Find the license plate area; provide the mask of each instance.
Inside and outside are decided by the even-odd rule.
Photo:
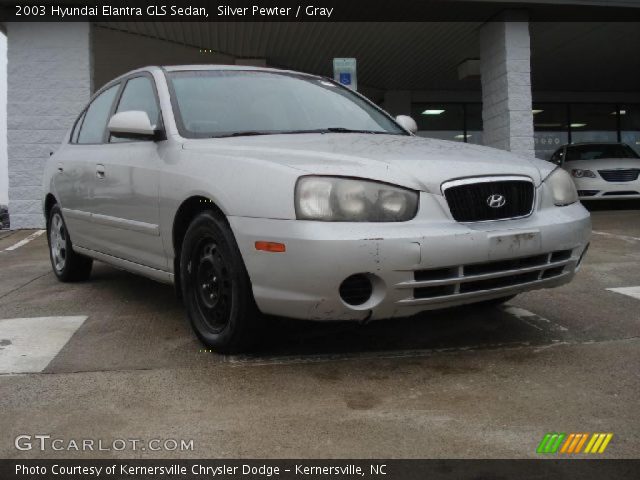
[[[542,245],[541,233],[537,230],[531,230],[527,231],[522,231],[507,233],[491,233],[488,235],[489,243],[489,259],[510,258],[522,256],[532,255],[540,252]]]

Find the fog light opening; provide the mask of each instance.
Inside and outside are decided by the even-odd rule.
[[[339,289],[340,297],[347,305],[354,306],[359,306],[365,304],[371,297],[373,293],[373,284],[368,274],[356,274],[348,277],[342,282]]]

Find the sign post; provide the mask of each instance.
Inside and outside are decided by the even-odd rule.
[[[357,79],[356,58],[334,58],[333,60],[334,80],[355,91],[357,90]]]

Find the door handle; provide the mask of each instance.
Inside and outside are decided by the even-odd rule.
[[[100,179],[103,179],[105,176],[105,170],[104,165],[100,164],[97,164],[96,167],[96,177]]]
[[[59,173],[63,173],[64,169],[63,164],[60,162],[59,164],[58,162],[57,169]]]

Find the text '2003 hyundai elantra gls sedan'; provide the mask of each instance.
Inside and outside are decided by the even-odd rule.
[[[250,349],[264,323],[262,314],[314,320],[365,320],[408,316],[426,310],[479,302],[502,302],[523,291],[566,284],[573,277],[587,248],[590,232],[589,214],[580,204],[570,174],[552,164],[485,147],[414,137],[415,123],[408,117],[392,118],[362,96],[330,80],[301,73],[248,67],[185,66],[144,68],[127,74],[101,88],[78,118],[61,147],[46,163],[44,204],[53,271],[62,282],[88,278],[94,259],[177,286],[193,329],[205,344],[223,353]]]

